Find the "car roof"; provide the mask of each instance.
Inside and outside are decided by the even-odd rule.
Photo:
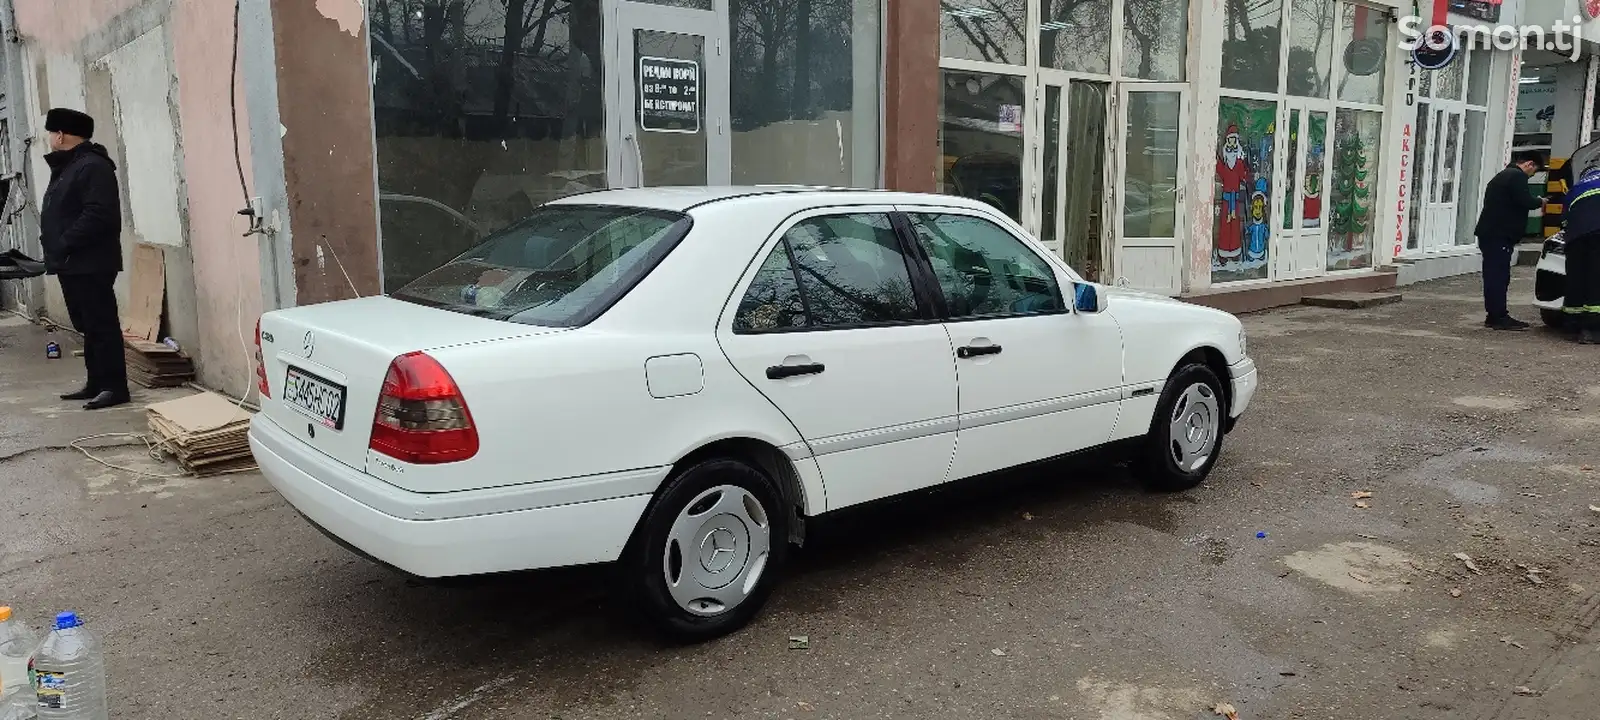
[[[685,212],[709,204],[736,201],[740,199],[778,195],[793,197],[814,196],[819,203],[869,200],[874,203],[891,204],[901,203],[920,204],[932,201],[940,205],[952,206],[989,207],[981,202],[957,196],[877,190],[787,185],[755,185],[751,186],[703,186],[659,187],[601,190],[576,194],[552,201],[550,205],[608,205],[645,208]]]

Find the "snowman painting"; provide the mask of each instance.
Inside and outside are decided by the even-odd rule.
[[[1303,193],[1302,228],[1316,228],[1320,226],[1322,202],[1321,194],[1322,186],[1321,176],[1323,167],[1323,145],[1317,142],[1309,150]]]
[[[1245,230],[1247,241],[1244,251],[1244,259],[1246,263],[1265,263],[1270,230],[1267,222],[1268,190],[1266,178],[1257,178],[1255,189],[1251,196],[1249,216],[1250,223]]]

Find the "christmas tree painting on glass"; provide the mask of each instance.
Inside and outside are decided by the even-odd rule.
[[[1340,110],[1337,117],[1337,130],[1332,159],[1331,213],[1328,241],[1327,269],[1334,270],[1368,267],[1371,263],[1371,239],[1373,235],[1373,206],[1372,187],[1377,178],[1375,166],[1377,131],[1382,119],[1371,112]]]

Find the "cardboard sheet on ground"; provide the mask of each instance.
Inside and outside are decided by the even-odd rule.
[[[204,392],[186,397],[154,404],[148,406],[149,413],[158,415],[186,434],[200,434],[220,429],[237,422],[248,421],[250,414],[222,396],[212,393]]]
[[[139,243],[134,246],[129,283],[129,301],[124,330],[124,334],[149,341],[158,341],[164,299],[165,284],[163,251],[155,246]]]
[[[202,476],[250,470],[256,467],[247,440],[250,413],[239,408],[234,402],[214,393],[203,392],[195,395],[151,405],[147,409],[149,427],[165,452],[174,456],[186,470]]]

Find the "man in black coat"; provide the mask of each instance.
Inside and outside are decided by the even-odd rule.
[[[83,334],[87,381],[83,389],[60,396],[67,400],[87,400],[86,409],[96,410],[130,402],[121,327],[113,284],[123,267],[120,242],[121,210],[115,165],[102,145],[90,142],[95,126],[91,116],[74,110],[56,108],[48,112],[45,125],[51,152],[44,156],[52,172],[41,209],[41,237],[47,274],[57,275],[73,327]]]
[[[1487,327],[1499,330],[1525,330],[1528,324],[1512,317],[1508,312],[1507,297],[1510,282],[1512,257],[1516,246],[1525,233],[1529,211],[1542,207],[1543,200],[1529,193],[1528,180],[1540,167],[1542,163],[1538,153],[1522,152],[1513,157],[1513,163],[1490,179],[1485,189],[1482,208],[1475,230],[1482,256],[1483,290]]]

